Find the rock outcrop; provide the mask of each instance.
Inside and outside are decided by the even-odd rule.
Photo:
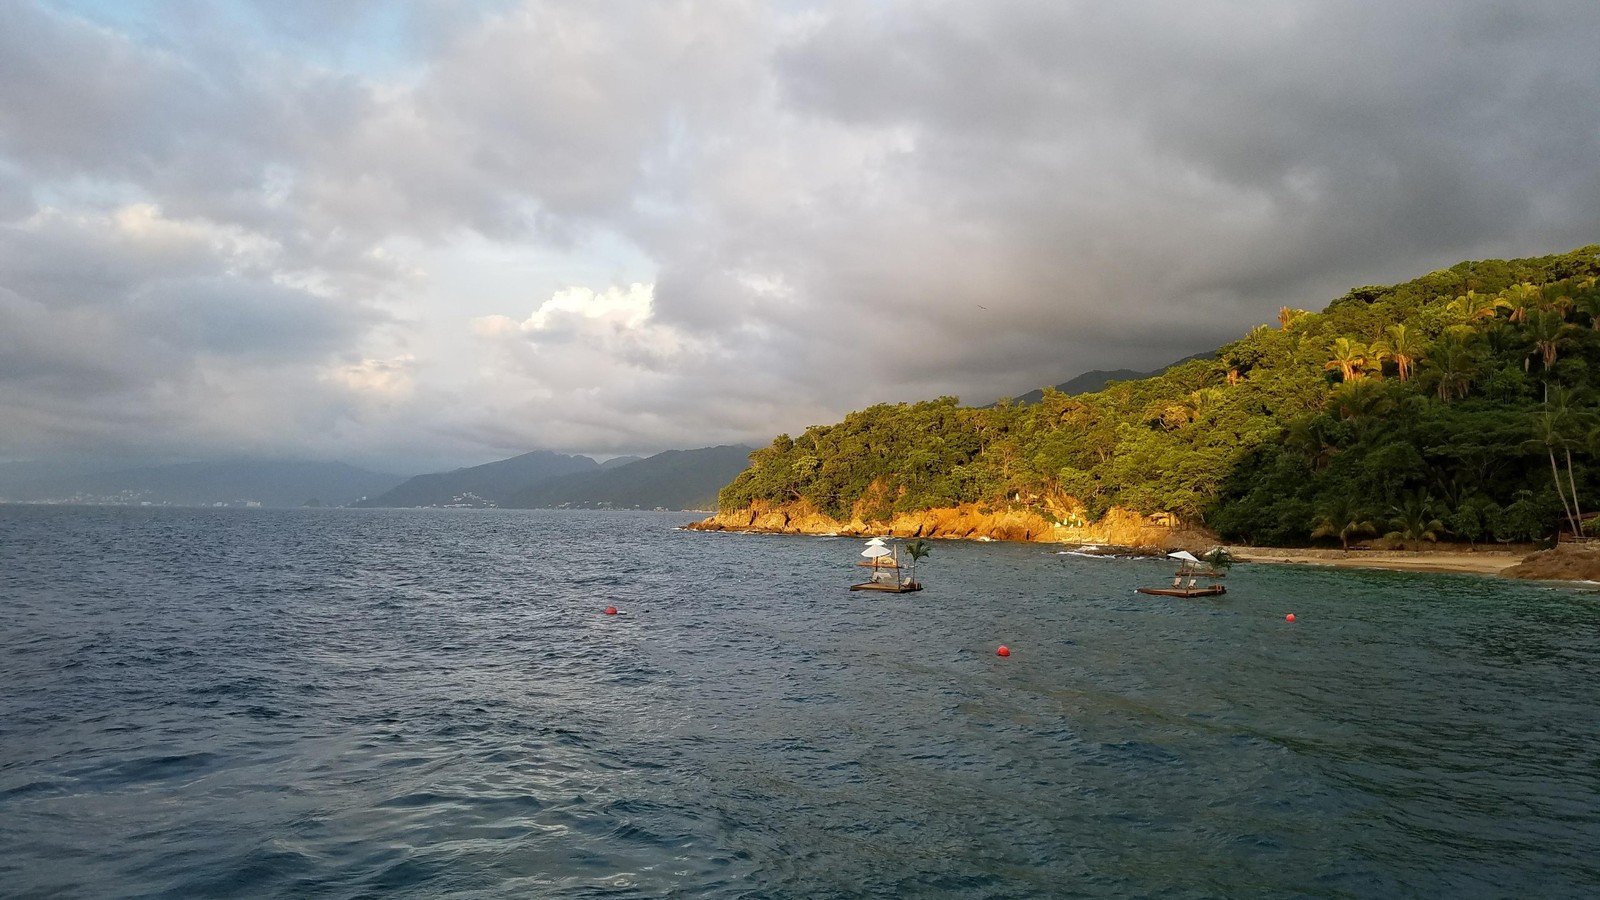
[[[1581,543],[1569,543],[1559,544],[1554,548],[1533,553],[1524,558],[1522,562],[1499,573],[1506,577],[1535,580],[1582,581],[1600,582],[1600,542],[1586,541]]]
[[[974,504],[897,514],[887,521],[864,522],[860,517],[844,522],[819,512],[807,502],[799,501],[780,505],[756,504],[741,510],[723,511],[710,518],[685,526],[693,530],[852,536],[883,535],[906,538],[985,539],[1004,541],[1072,544],[1108,544],[1129,547],[1171,548],[1213,546],[1216,539],[1204,531],[1183,528],[1176,518],[1167,514],[1148,516],[1115,507],[1095,522],[1086,522],[1072,514],[1054,522],[1035,507]]]

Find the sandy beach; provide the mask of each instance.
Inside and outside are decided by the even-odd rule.
[[[1520,562],[1529,550],[1425,551],[1353,550],[1285,549],[1229,546],[1225,549],[1237,560],[1256,563],[1281,563],[1426,572],[1449,572],[1492,575]]]

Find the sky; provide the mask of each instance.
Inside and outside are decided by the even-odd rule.
[[[1600,241],[1600,5],[1590,0],[1511,2],[924,0],[805,2],[562,0],[255,0],[0,0],[0,460],[114,459],[132,463],[233,458],[337,460],[404,474],[482,463],[538,448],[603,457],[771,439],[873,404],[957,395],[976,406],[1101,368],[1153,368],[1236,338],[1286,305],[1318,310],[1353,286],[1399,282],[1468,259],[1545,255]]]

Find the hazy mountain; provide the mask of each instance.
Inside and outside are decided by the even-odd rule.
[[[1071,395],[1097,392],[1104,389],[1111,381],[1124,381],[1137,380],[1157,374],[1165,369],[1152,372],[1143,372],[1127,369],[1115,370],[1091,370],[1055,386],[1055,390]],[[1043,389],[1037,389],[1012,399],[1013,403],[1021,405],[1040,402],[1043,397]]]
[[[415,476],[390,490],[351,505],[365,507],[491,506],[504,504],[506,498],[532,485],[557,476],[601,472],[601,466],[589,457],[564,455],[541,450],[500,461],[446,472]]]
[[[671,451],[644,459],[634,456],[615,458],[602,465],[590,458],[538,451],[484,465],[411,477],[373,472],[341,463],[279,462],[192,463],[107,470],[104,464],[41,462],[0,463],[0,501],[107,503],[207,506],[213,505],[281,507],[318,506],[399,507],[452,506],[549,506],[705,508],[714,506],[718,490],[748,465],[749,447],[720,447],[686,451]]]
[[[535,508],[565,506],[588,507],[695,509],[715,509],[718,491],[747,467],[752,448],[743,446],[721,446],[685,451],[668,451],[621,466],[600,471],[553,478],[532,486],[509,497],[502,505],[523,508]]]
[[[1190,356],[1152,371],[1144,372],[1127,369],[1109,370],[1093,370],[1079,375],[1067,381],[1054,386],[1055,390],[1070,395],[1093,393],[1103,390],[1112,382],[1132,381],[1159,375],[1174,367],[1193,360],[1214,358],[1215,351],[1208,351]],[[1038,403],[1044,398],[1041,388],[1013,398],[1013,403],[1019,405]]]
[[[179,505],[250,504],[273,507],[296,507],[313,502],[329,506],[345,505],[363,496],[384,491],[402,481],[401,476],[378,473],[341,463],[255,461],[189,463],[102,471],[65,472],[46,464],[15,464],[5,467],[14,478],[3,487],[3,496],[10,500],[115,503],[143,503]]]
[[[126,467],[96,462],[62,462],[51,460],[0,462],[0,500],[27,501],[47,499],[64,490],[69,494],[77,492],[76,483],[87,477]]]

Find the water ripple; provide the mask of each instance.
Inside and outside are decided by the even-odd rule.
[[[685,515],[604,512],[155,510],[0,507],[0,884],[18,896],[517,897],[1061,896],[1582,897],[1598,895],[1600,607],[1594,595],[1467,577],[1240,566],[1226,596],[1199,603],[1133,594],[1132,586],[1164,577],[1161,562],[1065,556],[1040,547],[940,543],[921,571],[930,589],[907,598],[848,595],[854,541],[676,532]]]

